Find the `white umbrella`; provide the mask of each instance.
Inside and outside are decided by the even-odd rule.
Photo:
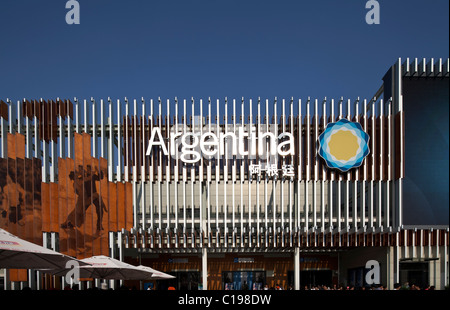
[[[105,280],[107,279],[126,280],[143,280],[151,277],[152,273],[138,268],[135,266],[125,263],[113,258],[101,255],[80,260],[88,265],[80,266],[79,271],[79,278],[93,278]],[[70,269],[60,269],[58,270],[41,270],[56,276],[64,276]]]
[[[174,276],[167,274],[149,267],[141,265],[137,266],[137,268],[138,268],[152,273],[151,277],[145,280],[160,280],[171,279],[175,278]]]
[[[0,228],[0,268],[27,269],[58,268],[65,268],[67,262],[74,261],[80,265],[84,265],[86,264],[74,258],[46,248],[22,239]]]

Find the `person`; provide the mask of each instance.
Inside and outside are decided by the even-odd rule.
[[[394,286],[394,290],[400,290],[401,288],[401,287],[400,283],[395,283]]]
[[[248,290],[248,286],[246,281],[244,281],[244,284],[242,286],[242,290]]]

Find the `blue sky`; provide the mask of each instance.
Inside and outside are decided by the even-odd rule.
[[[364,0],[319,0],[313,1],[237,0],[157,0],[79,0],[81,25],[69,25],[65,23],[66,0],[0,0],[0,99],[74,98],[88,99],[159,98],[232,98],[307,98],[370,98],[380,86],[383,75],[398,58],[447,58],[449,54],[449,0],[398,0],[394,1],[380,0],[381,24],[369,25],[364,21],[367,11]]]

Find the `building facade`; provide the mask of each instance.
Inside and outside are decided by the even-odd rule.
[[[420,176],[409,178],[408,154],[421,148],[408,134],[408,99],[413,89],[430,87],[446,94],[438,98],[435,107],[448,106],[449,60],[399,61],[389,69],[373,99],[278,99],[156,100],[82,100],[74,99],[2,101],[0,105],[0,164],[1,174],[0,227],[23,238],[78,258],[100,255],[108,255],[136,265],[142,264],[177,276],[174,281],[157,283],[160,289],[172,284],[179,289],[261,289],[265,286],[299,289],[304,286],[325,285],[368,286],[366,275],[375,260],[380,272],[380,283],[390,288],[401,282],[413,282],[423,287],[430,285],[442,290],[448,283],[448,188],[432,206],[415,205],[411,180],[421,180]],[[332,167],[319,151],[322,134],[332,125],[342,120],[357,126],[367,135],[366,147],[369,151],[359,163],[345,170]],[[5,288],[16,288],[27,284],[35,287],[62,286],[65,279],[56,279],[36,271],[8,270],[3,273]],[[425,208],[436,210],[436,218],[413,219]],[[448,132],[441,150],[448,168]],[[441,177],[436,183],[448,182],[448,172]],[[350,147],[338,147],[344,154]],[[448,128],[448,112],[443,121]],[[424,140],[434,141],[435,135]]]

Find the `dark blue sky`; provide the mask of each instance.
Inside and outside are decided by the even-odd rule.
[[[314,1],[274,0],[164,0],[80,0],[81,25],[67,25],[65,21],[65,0],[0,0],[0,98],[22,99],[55,98],[125,98],[187,98],[258,98],[320,98],[369,98],[376,92],[386,71],[399,58],[447,58],[449,54],[449,0],[399,0],[393,1],[379,0],[381,11],[381,25],[368,25],[365,21],[365,0],[318,0]]]

